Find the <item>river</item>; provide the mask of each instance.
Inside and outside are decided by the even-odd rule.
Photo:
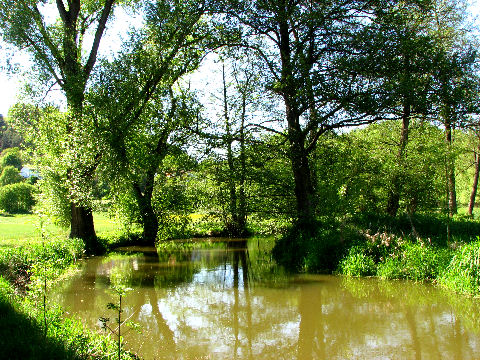
[[[132,289],[121,299],[124,310],[122,317],[137,324],[138,331],[125,326],[122,330],[125,336],[125,347],[146,359],[437,359],[480,359],[480,301],[463,297],[431,285],[404,281],[384,281],[372,278],[358,279],[321,275],[290,275],[274,264],[270,256],[271,241],[267,239],[251,239],[247,241],[221,241],[217,239],[208,239],[179,251],[157,254],[154,248],[125,248],[107,256],[89,258],[81,261],[78,273],[56,287],[49,296],[51,300],[82,320],[90,327],[100,330],[99,317],[115,318],[115,312],[107,309],[107,303],[119,301],[112,289],[112,284],[122,284]]]

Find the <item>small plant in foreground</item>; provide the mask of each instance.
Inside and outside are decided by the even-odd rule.
[[[117,327],[115,328],[109,326],[110,318],[106,317],[100,317],[99,320],[102,324],[102,329],[108,331],[116,337],[117,343],[118,359],[121,360],[122,346],[122,324],[138,330],[138,325],[128,321],[129,318],[122,320],[122,315],[123,311],[122,304],[122,299],[128,292],[132,290],[131,288],[127,288],[123,286],[114,286],[113,289],[119,299],[118,303],[107,303],[107,309],[115,311],[116,315],[116,321]]]

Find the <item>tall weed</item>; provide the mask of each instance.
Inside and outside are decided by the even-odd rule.
[[[480,296],[480,239],[477,240],[469,244],[464,245],[456,250],[454,255],[444,274],[439,278],[439,282],[446,287],[460,293],[477,296]]]

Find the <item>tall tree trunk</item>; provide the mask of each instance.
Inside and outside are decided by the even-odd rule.
[[[245,142],[245,126],[246,104],[246,95],[244,92],[242,95],[242,113],[241,117],[240,140],[240,152],[239,156],[240,164],[240,177],[239,181],[238,204],[238,227],[241,233],[240,232],[241,237],[247,233],[246,226],[247,217],[246,200],[245,186],[246,178],[246,165]]]
[[[78,238],[82,239],[85,243],[86,249],[89,253],[97,251],[97,240],[95,231],[94,227],[94,223],[92,211],[90,208],[76,204],[73,202],[70,204],[71,208],[71,229],[69,237],[72,238]]]
[[[389,215],[394,217],[398,213],[400,198],[402,190],[402,176],[403,170],[405,166],[406,147],[408,143],[409,127],[411,115],[411,106],[409,98],[405,97],[403,106],[402,119],[402,126],[401,135],[397,157],[398,168],[400,173],[396,172],[393,176],[391,187],[388,198],[386,211]]]
[[[81,238],[85,243],[87,252],[95,252],[98,246],[94,225],[93,215],[91,207],[84,205],[80,205],[76,199],[72,199],[70,205],[71,209],[70,234],[70,238]],[[73,86],[66,91],[68,107],[70,114],[70,119],[66,129],[68,133],[73,135],[74,131],[81,128],[83,113],[83,105],[84,95],[83,91],[85,85],[77,81],[76,86]],[[94,169],[90,164],[90,168],[82,168],[80,173],[84,174],[82,181],[91,182],[93,177]],[[77,167],[86,167],[86,164],[78,163],[73,163],[72,166]],[[73,169],[69,169],[67,175],[70,178],[76,175],[72,175]],[[77,147],[75,143],[68,144],[73,148]],[[74,83],[72,77],[70,83]]]
[[[68,1],[68,8],[66,8],[63,1],[55,1],[64,29],[62,43],[63,59],[58,56],[62,53],[51,44],[55,42],[46,42],[63,73],[61,77],[52,72],[57,81],[62,77],[62,87],[65,92],[67,104],[71,117],[67,130],[71,135],[76,128],[81,129],[83,122],[83,103],[87,81],[96,62],[99,45],[115,2],[115,0],[105,0],[98,22],[92,46],[84,66],[82,66],[81,59],[82,50],[80,44],[82,35],[78,28],[78,22],[81,15],[81,0]],[[93,250],[97,246],[92,212],[91,208],[80,204],[74,199],[71,204],[71,228],[70,237],[78,237],[85,241],[87,249]],[[93,171],[89,169],[86,173],[87,181],[91,179]],[[82,164],[71,164],[76,167]],[[70,170],[68,176],[72,176]],[[76,144],[71,144],[74,148]]]
[[[237,236],[239,232],[238,225],[237,199],[237,195],[235,177],[236,177],[232,146],[231,134],[229,130],[227,130],[227,160],[229,171],[228,179],[229,197],[229,212],[230,218],[227,224],[227,229],[230,236]]]
[[[223,94],[224,116],[226,134],[225,139],[227,150],[228,178],[227,182],[229,191],[229,213],[227,217],[227,225],[226,223],[227,231],[229,236],[237,236],[239,232],[238,225],[237,200],[236,183],[236,174],[234,160],[233,147],[232,149],[233,139],[230,121],[227,94],[227,87],[225,73],[225,64],[222,68],[223,84]]]
[[[314,191],[307,150],[305,146],[305,136],[302,131],[300,123],[300,114],[299,107],[297,103],[297,93],[298,89],[294,80],[292,60],[291,62],[292,51],[290,43],[290,36],[289,25],[285,18],[279,22],[280,48],[280,55],[282,66],[281,73],[282,87],[282,95],[284,99],[287,123],[288,127],[288,138],[290,145],[290,157],[295,184],[295,191],[297,210],[297,219],[299,227],[308,230],[314,222]]]
[[[453,215],[457,213],[456,185],[455,184],[455,164],[452,152],[451,150],[452,146],[452,124],[450,120],[446,118],[445,125],[445,138],[447,146],[447,150],[446,172],[447,180],[448,202],[448,210],[450,215]]]
[[[308,229],[312,224],[314,220],[314,211],[313,200],[314,194],[311,176],[309,161],[304,144],[303,133],[302,135],[299,129],[291,128],[289,130],[290,137],[290,156],[295,184],[295,191],[298,223],[301,228]]]
[[[133,188],[135,196],[140,213],[143,230],[142,236],[145,243],[154,247],[156,242],[159,226],[158,218],[155,213],[152,205],[153,183],[153,179],[147,179],[146,182],[145,189],[143,193],[140,184],[136,183],[133,184]]]
[[[479,143],[477,151],[474,151],[475,163],[475,170],[471,193],[469,203],[468,210],[468,214],[469,216],[473,216],[473,211],[475,203],[478,184],[480,168],[480,143]]]

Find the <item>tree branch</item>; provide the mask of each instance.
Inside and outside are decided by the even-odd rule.
[[[106,0],[101,16],[99,20],[94,39],[90,53],[89,57],[84,67],[84,77],[88,78],[95,64],[101,39],[105,30],[107,21],[111,13],[113,5],[116,0]]]
[[[63,23],[67,23],[68,19],[67,18],[68,15],[64,5],[63,0],[56,0],[57,8],[60,16]]]

